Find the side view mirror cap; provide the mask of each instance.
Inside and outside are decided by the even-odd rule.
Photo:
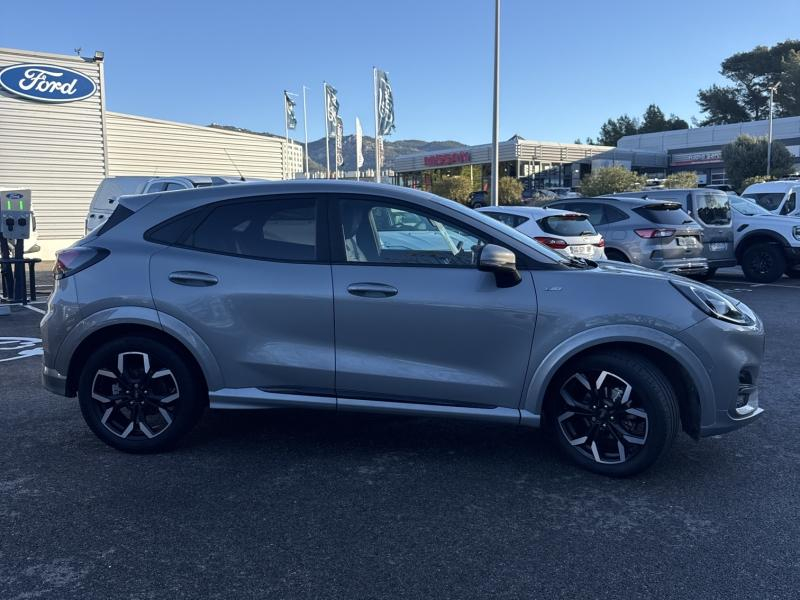
[[[512,251],[494,244],[487,244],[481,250],[478,260],[478,269],[482,271],[494,272],[498,287],[512,287],[520,282],[522,278],[516,267],[516,256]]]

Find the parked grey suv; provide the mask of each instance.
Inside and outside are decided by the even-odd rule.
[[[690,276],[705,276],[709,269],[707,260],[703,255],[703,229],[675,202],[666,202],[623,197],[600,197],[575,200],[565,200],[548,203],[548,207],[585,213],[594,227],[605,239],[606,255],[609,260],[632,263],[652,269]]]
[[[665,453],[680,427],[695,438],[726,432],[749,423],[760,414],[757,384],[764,345],[763,324],[747,306],[702,284],[629,265],[563,257],[493,219],[458,204],[406,188],[360,183],[310,181],[244,184],[122,198],[112,217],[100,228],[57,256],[55,288],[42,323],[45,386],[53,392],[77,397],[86,423],[102,441],[123,451],[150,452],[171,447],[193,427],[206,407],[225,409],[290,407],[465,418],[551,429],[564,453],[583,467],[608,475],[628,475],[646,468]]]

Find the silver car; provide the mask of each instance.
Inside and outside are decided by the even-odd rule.
[[[405,188],[361,183],[310,181],[243,184],[123,198],[107,223],[57,257],[55,285],[42,326],[44,345],[44,385],[54,393],[77,398],[86,423],[101,440],[122,451],[155,452],[174,445],[196,424],[204,410],[290,407],[463,418],[549,429],[568,457],[589,470],[620,477],[646,469],[666,452],[680,428],[696,439],[745,426],[761,414],[757,385],[764,344],[763,324],[747,306],[709,287],[675,276],[618,263],[595,263],[562,256],[509,227],[457,203]]]

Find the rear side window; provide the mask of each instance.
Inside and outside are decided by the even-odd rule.
[[[120,204],[118,204],[114,211],[101,227],[97,228],[93,237],[99,237],[132,215],[135,212]]]
[[[193,211],[168,220],[152,229],[145,234],[145,239],[158,243],[170,245],[181,244],[188,235],[204,218],[208,211],[204,209]]]
[[[696,214],[701,221],[708,225],[725,226],[731,224],[731,216],[730,201],[727,194],[720,192],[695,192],[693,198],[694,198]]]
[[[515,229],[530,219],[527,217],[507,213],[495,212],[487,212],[488,215],[504,224]]]
[[[289,198],[283,199],[268,199],[219,205],[211,210],[203,221],[189,236],[183,244],[201,250],[254,258],[296,261],[314,261],[318,259],[317,244],[317,202],[313,199]]]
[[[619,209],[610,205],[606,205],[605,207],[606,223],[610,224],[622,221],[628,219],[629,217],[626,213]]]
[[[635,208],[632,210],[653,224],[678,225],[692,222],[692,218],[677,204],[669,204],[659,205],[655,204]]]
[[[590,235],[597,234],[593,226],[585,216],[557,215],[543,218],[537,221],[541,229],[546,233],[563,236],[573,236]]]
[[[753,199],[756,203],[769,211],[774,211],[779,207],[784,196],[784,193],[747,193],[742,196]]]
[[[604,204],[592,202],[578,202],[576,203],[569,203],[561,206],[568,210],[584,213],[588,215],[589,222],[594,226],[601,225],[606,223],[605,210]]]

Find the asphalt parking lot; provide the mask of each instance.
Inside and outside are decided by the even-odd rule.
[[[565,462],[540,432],[465,422],[285,411],[209,413],[188,440],[173,453],[149,456],[124,455],[105,446],[85,427],[75,401],[51,395],[41,388],[38,345],[2,343],[2,337],[38,338],[38,311],[16,306],[10,316],[0,317],[0,599],[367,598],[797,598],[800,585],[800,441],[798,346],[800,335],[800,280],[785,279],[770,285],[748,284],[737,270],[727,270],[712,284],[749,303],[765,322],[769,339],[760,388],[765,417],[743,430],[697,443],[682,434],[667,459],[640,477],[617,481],[583,472]]]

